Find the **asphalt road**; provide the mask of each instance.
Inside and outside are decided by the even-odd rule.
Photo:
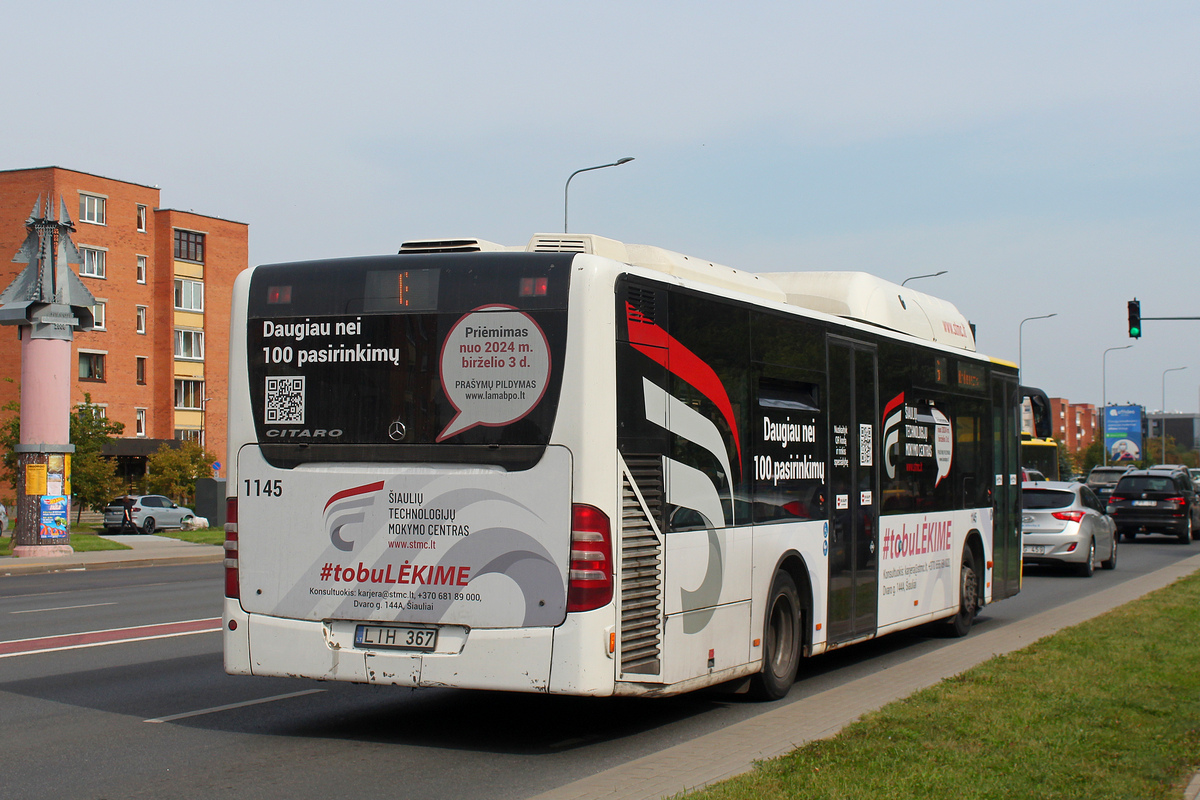
[[[64,798],[525,798],[777,708],[714,692],[658,700],[592,699],[445,690],[416,690],[227,676],[221,671],[220,634],[213,631],[221,606],[221,566],[207,565],[19,576],[0,579],[0,747],[6,758],[0,773],[0,798]],[[1043,609],[1073,600],[1196,553],[1200,542],[1184,547],[1164,537],[1144,537],[1135,543],[1122,543],[1118,569],[1086,579],[1051,570],[1029,569],[1021,595],[984,609],[977,624],[981,630],[1013,625]],[[804,674],[783,703],[803,702],[803,698],[956,642],[914,630],[822,656],[804,664]],[[139,641],[96,643],[112,636],[138,636]]]

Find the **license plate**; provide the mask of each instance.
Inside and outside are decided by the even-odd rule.
[[[427,651],[432,651],[436,646],[437,630],[433,628],[402,626],[357,625],[355,635],[355,646],[360,647],[372,647]]]
[[[1046,546],[1042,545],[1023,545],[1023,554],[1038,555],[1044,554],[1046,550]]]
[[[1152,507],[1157,505],[1157,502],[1153,500],[1134,500],[1132,505],[1139,507]]]

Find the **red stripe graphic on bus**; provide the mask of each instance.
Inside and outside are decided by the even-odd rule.
[[[366,510],[375,501],[372,495],[383,490],[384,484],[383,480],[343,490],[334,494],[326,503],[323,511],[331,543],[338,549],[344,552],[353,551],[354,540],[346,540],[342,534],[342,530],[345,526],[364,522],[366,518]]]
[[[883,417],[886,421],[892,410],[898,406],[903,405],[905,396],[904,392],[902,392],[888,402],[884,409]]]
[[[335,502],[344,498],[376,491],[382,490],[384,483],[382,480],[374,483],[364,485],[344,490],[335,494],[329,499],[325,505],[326,510]]]
[[[631,304],[626,302],[630,345],[694,387],[717,406],[731,429],[738,456],[739,472],[741,465],[740,438],[733,411],[731,402],[719,378],[713,369],[698,356],[660,327],[649,320]]]

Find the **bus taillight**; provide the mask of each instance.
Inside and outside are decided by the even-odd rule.
[[[224,558],[225,580],[225,597],[235,599],[240,598],[240,583],[238,573],[238,522],[237,513],[238,505],[236,497],[227,498],[225,530]]]
[[[611,601],[613,594],[613,577],[611,535],[609,521],[604,513],[592,506],[576,504],[572,506],[572,523],[567,610],[571,612],[591,610],[605,605]]]

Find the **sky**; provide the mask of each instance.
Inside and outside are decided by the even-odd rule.
[[[395,252],[405,240],[453,236],[524,245],[534,233],[561,231],[565,180],[574,170],[634,156],[629,164],[578,175],[570,185],[570,230],[666,248],[748,271],[861,270],[895,281],[946,270],[909,286],[952,301],[976,327],[979,352],[1022,364],[1024,382],[1076,403],[1129,403],[1190,413],[1200,411],[1200,321],[1146,321],[1140,341],[1126,335],[1126,300],[1140,299],[1143,317],[1200,315],[1200,3],[1190,2],[590,2],[216,2],[177,4],[69,1],[6,7],[0,90],[0,169],[58,166],[161,188],[163,206],[249,223],[251,263]]]

